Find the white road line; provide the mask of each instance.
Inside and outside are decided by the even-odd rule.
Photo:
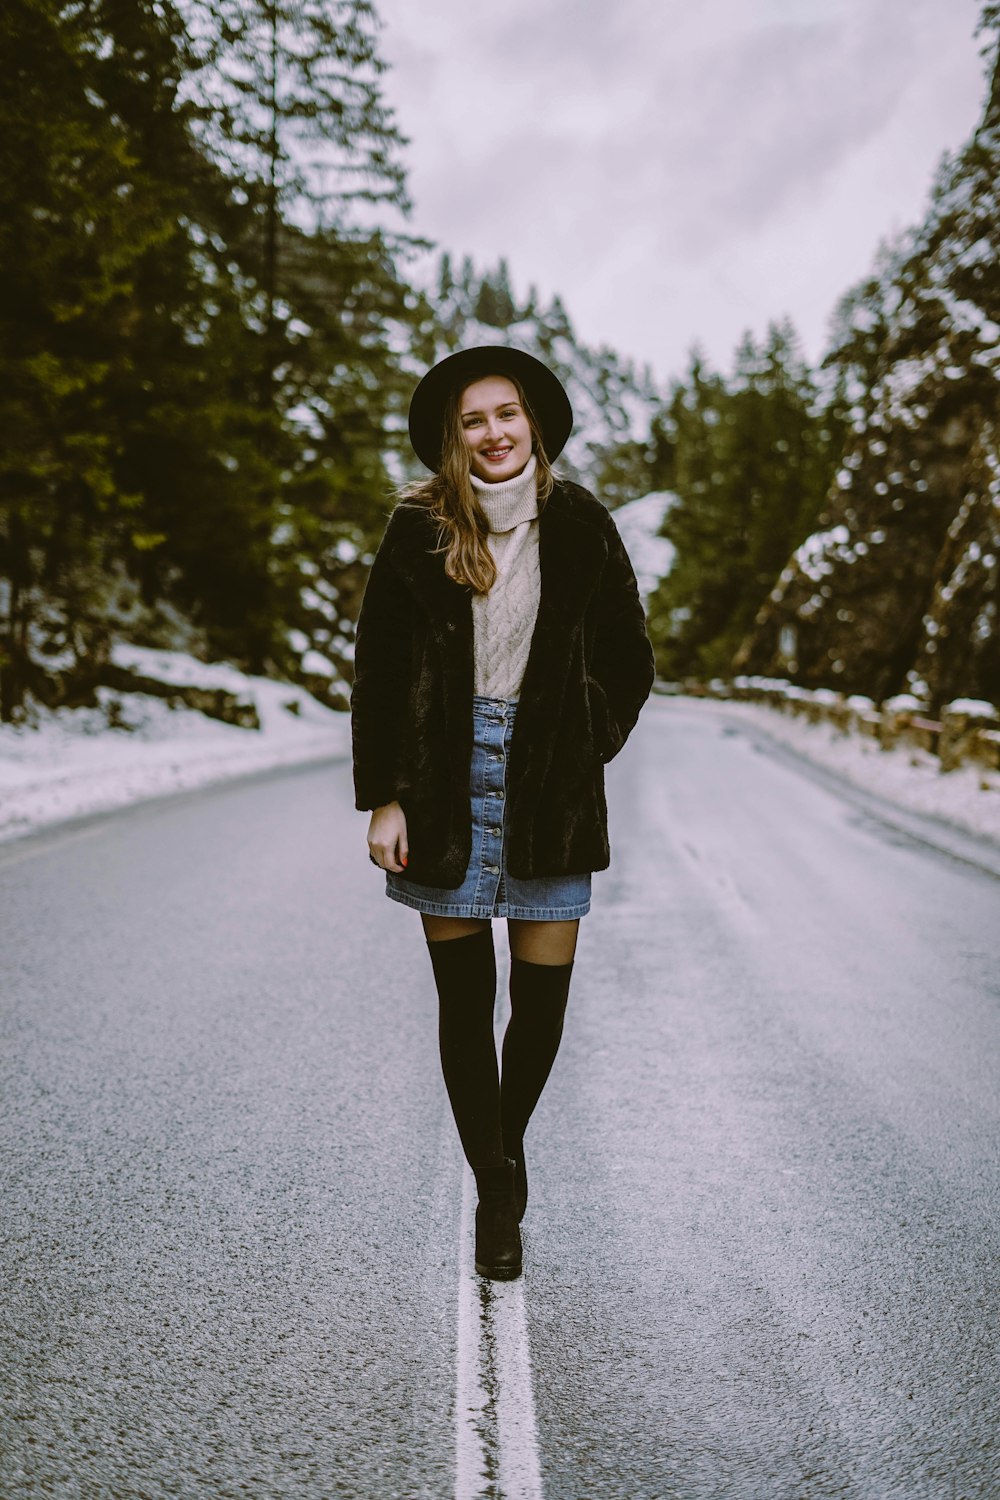
[[[474,1246],[474,1180],[468,1168],[463,1167],[461,1226],[459,1241],[459,1278],[456,1389],[456,1467],[455,1500],[477,1500],[483,1496],[496,1496],[499,1464],[495,1410],[490,1410],[492,1394],[485,1378],[481,1332],[480,1296],[471,1256]]]
[[[475,1182],[469,1167],[463,1167],[461,1230],[459,1240],[458,1332],[456,1370],[456,1447],[455,1500],[543,1500],[523,1281],[495,1282],[477,1276],[474,1269]],[[506,993],[506,975],[497,974],[501,995]],[[502,1032],[506,1016],[497,1015],[497,1032]]]
[[[508,1500],[542,1500],[543,1493],[540,1468],[537,1428],[533,1396],[530,1354],[523,1283],[493,1284],[492,1304],[494,1341],[497,1359],[497,1422],[500,1462],[500,1493]]]
[[[475,1183],[470,1169],[463,1169],[463,1196],[460,1241],[456,1407],[456,1500],[543,1500],[523,1281],[496,1283],[477,1276],[474,1270]]]

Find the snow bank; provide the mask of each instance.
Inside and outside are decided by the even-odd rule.
[[[813,723],[762,704],[736,700],[684,699],[685,703],[700,704],[706,712],[718,712],[747,721],[811,761],[834,772],[852,784],[906,810],[934,817],[966,832],[1000,842],[1000,773],[970,765],[943,773],[937,756],[906,745],[884,750],[873,738],[843,732],[831,723]]]
[[[965,716],[971,718],[991,721],[997,718],[997,711],[994,705],[990,702],[983,700],[968,698],[957,698],[946,704],[942,711],[943,715]]]
[[[145,694],[98,689],[100,708],[38,712],[35,727],[0,725],[0,842],[56,822],[270,768],[347,755],[350,747],[349,715],[324,707],[303,689],[284,682],[247,675],[225,663],[206,664],[182,653],[120,645],[114,648],[114,661],[152,679],[176,685],[221,688],[255,704],[261,727],[255,731],[220,722],[188,708],[170,708],[165,700]]]
[[[633,566],[644,605],[660,581],[671,571],[675,553],[674,543],[658,534],[667,511],[675,502],[677,497],[672,492],[653,492],[618,507],[612,514]]]

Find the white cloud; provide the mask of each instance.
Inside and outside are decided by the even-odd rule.
[[[544,5],[514,0],[497,10],[459,0],[381,0],[384,53],[393,66],[384,87],[408,136],[415,228],[451,251],[491,263],[506,254],[519,286],[535,280],[547,296],[560,291],[583,337],[650,361],[662,376],[677,369],[697,337],[717,363],[725,363],[742,330],[789,312],[816,356],[835,300],[868,268],[880,237],[921,216],[933,169],[942,150],[957,147],[975,124],[984,83],[973,34],[979,6],[972,0],[710,0],[698,8],[683,0],[618,0],[607,7],[566,0]]]

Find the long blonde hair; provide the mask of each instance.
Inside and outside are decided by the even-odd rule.
[[[496,372],[487,370],[466,380],[448,396],[444,412],[440,470],[429,479],[409,483],[398,492],[399,501],[425,505],[439,524],[435,554],[445,553],[445,571],[453,580],[470,586],[478,595],[487,593],[496,579],[496,567],[486,542],[489,528],[472,484],[470,455],[461,420],[461,397],[471,384]],[[544,449],[541,431],[519,381],[508,374],[503,374],[515,387],[532,433],[539,511],[554,488],[555,477]]]

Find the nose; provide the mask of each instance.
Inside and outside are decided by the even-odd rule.
[[[487,437],[491,443],[502,436],[502,427],[499,421],[496,417],[490,416],[487,421]]]

